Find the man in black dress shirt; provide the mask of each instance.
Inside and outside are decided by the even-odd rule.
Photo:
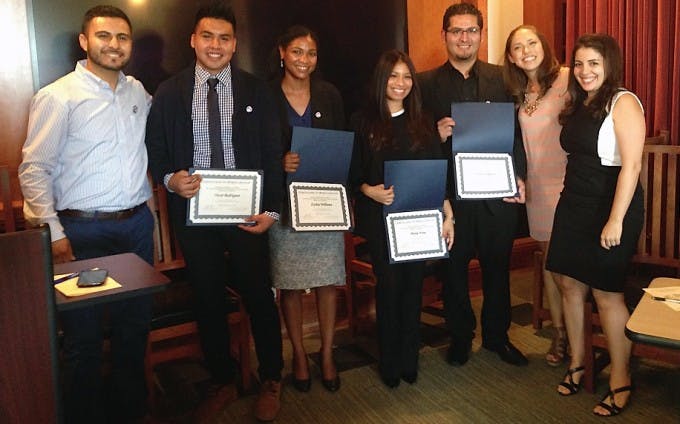
[[[469,296],[468,281],[468,268],[470,260],[476,256],[482,269],[484,299],[481,318],[483,347],[497,353],[503,361],[516,365],[527,365],[527,358],[509,342],[507,334],[511,318],[509,283],[509,266],[518,218],[518,203],[524,203],[524,184],[522,180],[526,174],[526,158],[521,139],[516,133],[513,153],[520,195],[516,198],[487,200],[453,200],[456,237],[448,262],[447,280],[442,287],[447,324],[451,337],[447,358],[448,363],[463,365],[468,360],[476,323]],[[455,123],[450,115],[452,102],[512,102],[511,97],[506,93],[500,67],[478,60],[477,55],[482,37],[483,19],[480,11],[472,4],[460,3],[449,7],[443,16],[442,37],[446,46],[448,59],[443,65],[420,75],[424,106],[434,115],[444,151],[449,160],[451,174],[452,155],[451,144],[455,139]]]

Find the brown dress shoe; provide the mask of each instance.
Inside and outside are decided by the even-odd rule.
[[[280,410],[281,381],[267,380],[262,384],[258,398],[255,404],[255,418],[261,421],[267,422],[272,421],[276,418]]]
[[[238,398],[238,393],[235,384],[222,384],[214,383],[209,386],[207,390],[204,398],[195,411],[193,417],[193,422],[200,423],[211,421],[219,412],[223,410],[226,405]]]

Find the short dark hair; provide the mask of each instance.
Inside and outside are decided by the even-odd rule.
[[[86,34],[88,25],[94,18],[99,17],[106,17],[119,18],[125,20],[132,32],[132,25],[130,20],[128,16],[120,9],[114,6],[108,5],[99,5],[91,8],[85,12],[82,23],[81,33]]]
[[[477,7],[472,4],[468,3],[460,3],[449,6],[443,15],[442,26],[442,30],[447,32],[451,17],[457,15],[472,15],[476,16],[479,28],[482,29],[483,27],[483,17],[481,11]]]
[[[211,3],[200,8],[196,14],[194,24],[194,31],[202,19],[207,18],[211,18],[223,20],[229,22],[232,26],[235,33],[236,31],[236,19],[233,10],[230,5],[224,1],[218,0]]]
[[[622,89],[623,83],[623,58],[620,46],[614,38],[607,34],[597,33],[599,34],[585,34],[579,37],[574,46],[571,58],[572,71],[569,76],[568,91],[572,99],[559,118],[563,119],[572,114],[579,104],[583,103],[587,95],[574,76],[573,70],[576,52],[583,48],[589,48],[598,52],[603,58],[603,65],[605,73],[605,77],[601,87],[597,91],[594,97],[587,105],[587,109],[593,117],[600,119],[606,115],[613,96]]]

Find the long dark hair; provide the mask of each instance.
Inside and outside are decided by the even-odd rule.
[[[517,31],[524,29],[531,31],[536,35],[543,48],[544,56],[543,60],[537,70],[537,78],[540,87],[539,96],[543,96],[552,85],[559,75],[560,65],[550,44],[542,33],[537,30],[533,25],[520,25],[511,31],[506,41],[504,60],[503,75],[506,86],[513,98],[516,104],[521,104],[524,100],[524,95],[528,82],[528,78],[525,72],[514,63],[509,60],[512,46],[512,40]]]
[[[606,34],[585,34],[578,39],[573,49],[571,60],[571,65],[573,70],[576,52],[583,48],[590,48],[602,55],[605,78],[602,85],[595,94],[593,98],[586,107],[593,118],[602,119],[608,112],[608,108],[614,95],[622,89],[623,65],[622,53],[618,43],[614,38]],[[569,76],[568,89],[571,99],[560,116],[561,123],[577,109],[586,99],[587,95],[576,79],[572,71]]]
[[[272,51],[270,55],[269,66],[269,77],[272,79],[281,78],[285,75],[285,70],[281,65],[279,52],[279,48],[286,49],[294,39],[305,37],[309,37],[313,40],[317,47],[317,54],[318,52],[320,43],[317,34],[306,26],[300,25],[294,25],[286,29],[286,31],[278,37],[276,46]]]
[[[433,133],[432,122],[424,113],[422,107],[422,98],[420,88],[416,78],[416,70],[409,56],[403,52],[396,50],[388,50],[381,55],[375,67],[371,84],[370,96],[366,112],[364,130],[373,149],[378,150],[391,146],[393,142],[392,117],[387,102],[386,89],[387,83],[396,64],[401,62],[407,66],[412,76],[413,80],[411,91],[404,101],[404,106],[407,122],[407,129],[412,143],[411,150],[420,150],[427,144]]]

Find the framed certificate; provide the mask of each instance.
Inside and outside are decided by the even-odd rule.
[[[448,257],[448,252],[446,242],[442,236],[443,214],[439,209],[408,212],[390,213],[385,216],[387,229],[389,257],[390,263],[413,261]]]
[[[199,173],[202,177],[201,186],[197,194],[188,200],[187,217],[186,225],[225,225],[246,223],[246,218],[260,213],[262,185],[262,171],[254,170],[225,170],[203,169],[189,169],[190,173]]]
[[[341,184],[330,184],[294,182],[289,185],[289,190],[291,213],[291,226],[296,231],[343,231],[351,228],[351,222],[348,199],[345,187]]]
[[[457,192],[457,196],[462,199],[483,199],[513,197],[517,194],[517,188],[514,168],[511,156],[506,153],[456,153],[454,157],[455,167],[455,176]]]

